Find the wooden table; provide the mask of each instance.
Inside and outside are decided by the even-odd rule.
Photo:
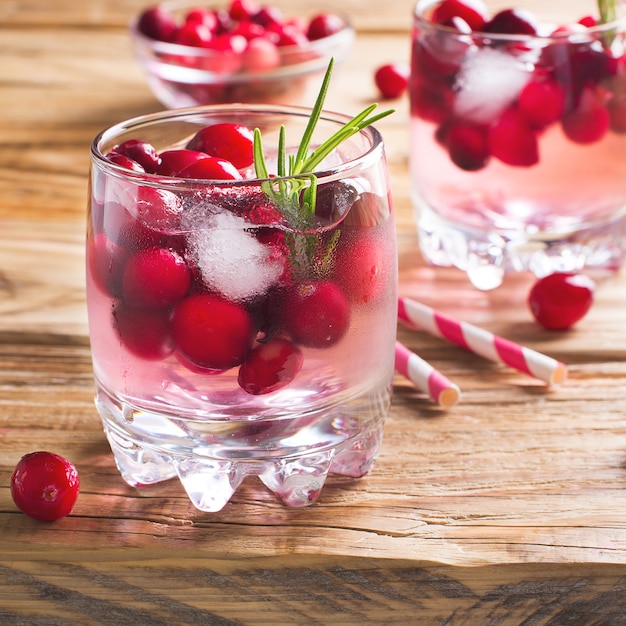
[[[83,248],[89,143],[98,130],[112,123],[161,108],[150,93],[132,55],[125,25],[142,4],[139,0],[0,0],[0,434],[0,623],[5,624],[492,624],[626,624],[626,324],[626,277],[622,274],[601,284],[592,312],[570,333],[549,333],[533,323],[524,300],[531,279],[517,276],[492,293],[476,292],[459,271],[426,268],[420,260],[409,199],[406,99],[394,103],[398,113],[380,123],[387,144],[398,223],[400,292],[562,360],[570,366],[569,382],[550,390],[542,383],[422,333],[399,329],[400,339],[456,381],[464,391],[461,404],[445,412],[399,377],[381,454],[373,473],[351,484],[330,479],[317,504],[305,509],[289,510],[255,481],[246,482],[221,513],[209,514],[194,510],[177,481],[143,491],[127,487],[117,472],[92,401],[93,388],[83,285]],[[359,30],[356,47],[329,96],[329,107],[353,113],[377,98],[372,73],[383,62],[408,59],[411,3],[345,0],[341,4]],[[10,476],[20,456],[36,449],[50,449],[76,462],[83,488],[72,515],[53,524],[39,523],[16,511],[10,495]],[[322,2],[291,1],[287,10],[312,13]]]

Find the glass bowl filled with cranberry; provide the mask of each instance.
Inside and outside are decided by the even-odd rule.
[[[233,0],[221,6],[206,6],[186,0],[181,2],[168,2],[148,7],[141,12],[130,26],[135,55],[145,72],[150,88],[161,103],[170,109],[202,105],[235,103],[277,104],[299,104],[303,101],[308,78],[321,75],[332,57],[338,64],[350,54],[355,34],[346,17],[333,12],[319,12],[307,17],[286,15],[275,5],[261,5],[252,0]]]

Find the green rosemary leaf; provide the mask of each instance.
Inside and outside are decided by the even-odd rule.
[[[617,15],[616,10],[616,4],[615,0],[598,0],[598,6],[600,17],[601,23],[607,23],[611,22],[615,20]]]
[[[295,158],[294,171],[298,165],[306,159],[313,133],[321,115],[323,108],[325,99],[328,91],[335,59],[331,58],[328,66],[319,92],[314,105],[306,128],[300,143],[298,151]]]

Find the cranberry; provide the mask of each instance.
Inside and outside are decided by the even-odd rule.
[[[215,157],[207,156],[207,158],[201,159],[187,166],[177,173],[177,177],[199,179],[222,180],[240,180],[242,177],[238,169],[229,161]]]
[[[157,173],[162,176],[176,176],[184,169],[197,161],[209,157],[206,153],[199,151],[188,149],[174,149],[163,151],[160,155],[160,162]]]
[[[191,282],[191,272],[183,259],[173,250],[157,247],[153,247],[136,253],[128,261],[125,268],[122,281],[122,288],[125,302],[139,308],[154,307],[167,307],[182,299],[189,290]]]
[[[410,66],[406,63],[394,63],[381,66],[376,70],[374,77],[375,83],[383,98],[390,99],[398,98],[403,95],[407,88],[410,74]]]
[[[78,497],[80,480],[75,466],[68,460],[58,455],[44,451],[38,451],[23,456],[17,465],[11,479],[11,495],[18,508],[27,515],[36,519],[44,521],[54,521],[68,515],[71,511]]]
[[[203,24],[214,34],[217,30],[219,25],[219,21],[216,13],[209,9],[204,7],[196,7],[189,10],[185,16],[185,24],[194,23],[199,23]]]
[[[425,120],[439,124],[444,122],[453,109],[454,95],[452,90],[444,86],[431,86],[426,83],[420,83],[416,79],[411,87],[411,113]]]
[[[253,73],[260,72],[266,72],[275,68],[281,64],[281,59],[278,47],[274,42],[266,38],[258,37],[250,41],[242,58],[242,70]]]
[[[607,107],[610,117],[610,127],[613,132],[621,134],[626,133],[626,97],[621,95],[619,96],[615,96],[608,102]]]
[[[231,19],[237,21],[250,20],[258,13],[260,8],[255,0],[232,0],[229,7],[228,12]]]
[[[118,152],[114,150],[106,154],[106,158],[112,163],[129,170],[137,172],[145,172],[145,170],[139,163],[125,155]]]
[[[178,303],[174,310],[172,321],[173,334],[177,347],[185,359],[200,367],[212,370],[226,370],[241,364],[247,356],[255,331],[251,317],[247,310],[241,305],[211,294],[195,294],[187,297]]]
[[[130,139],[117,146],[114,151],[125,156],[140,164],[147,173],[156,173],[160,162],[160,158],[155,148],[147,142],[136,139]]]
[[[168,357],[174,351],[174,346],[169,323],[169,311],[165,309],[136,309],[123,304],[117,304],[112,313],[114,326],[122,343],[128,351],[140,358],[147,360],[160,360]]]
[[[598,142],[606,133],[610,127],[611,121],[609,112],[597,96],[590,89],[585,89],[582,93],[578,107],[574,110],[564,115],[561,121],[562,128],[564,133],[572,142],[580,144],[588,144]]]
[[[537,27],[535,18],[532,13],[523,9],[507,9],[499,12],[495,15],[484,26],[483,31],[495,34],[529,35],[533,36],[537,34]]]
[[[327,281],[320,282],[305,282],[294,286],[286,295],[283,304],[284,322],[287,330],[296,343],[305,346],[316,348],[327,348],[337,343],[343,336],[348,328],[350,320],[350,307],[346,297],[341,289],[334,283]]]
[[[485,127],[463,122],[455,122],[446,129],[444,142],[448,150],[450,158],[457,167],[466,171],[476,171],[485,167],[490,157],[490,153],[488,139],[488,132]]]
[[[538,142],[536,134],[522,114],[515,109],[508,109],[490,129],[488,137],[489,149],[492,156],[509,165],[515,166],[528,167],[535,165],[539,162]]]
[[[195,134],[186,146],[188,150],[201,152],[230,161],[236,168],[241,169],[248,167],[253,163],[253,131],[249,128],[240,124],[223,122],[206,126]]]
[[[104,292],[115,297],[121,293],[123,270],[129,255],[127,250],[114,242],[104,233],[97,233],[87,241],[87,265],[89,273],[98,287]]]
[[[518,103],[519,110],[530,123],[533,128],[541,129],[558,120],[563,113],[565,106],[565,93],[562,87],[556,81],[549,79],[544,80],[532,80],[524,87],[519,96]]]
[[[434,10],[431,16],[431,21],[445,25],[451,25],[455,18],[459,18],[465,22],[472,31],[482,31],[487,20],[488,10],[486,5],[480,0],[443,0]]]
[[[240,367],[238,378],[239,385],[247,392],[254,395],[259,395],[274,392],[286,386],[293,381],[302,367],[303,357],[301,350],[288,339],[280,337],[275,337],[267,342],[259,344],[248,356]]]
[[[381,296],[387,284],[389,277],[386,267],[384,253],[379,241],[373,236],[356,235],[347,229],[343,232],[337,251],[335,269],[335,275],[338,283],[352,302],[363,304],[373,302]]]
[[[139,31],[144,35],[152,39],[168,42],[173,42],[178,28],[174,16],[166,9],[159,5],[147,9],[140,15],[137,26]]]
[[[213,34],[209,26],[202,22],[187,22],[180,27],[175,36],[175,43],[181,45],[195,47],[207,47],[209,43],[213,38]]]
[[[339,32],[345,28],[345,23],[341,17],[332,13],[322,13],[313,17],[310,21],[307,30],[307,38],[312,41],[324,38],[330,36]]]
[[[595,289],[595,282],[587,275],[557,272],[540,279],[534,284],[529,293],[528,301],[532,314],[539,323],[547,329],[556,330],[564,330],[569,328],[585,316],[591,307]]]

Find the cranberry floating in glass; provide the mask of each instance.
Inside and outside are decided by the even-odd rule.
[[[626,248],[626,74],[624,1],[616,2],[616,15],[602,24],[595,1],[587,4],[588,15],[574,15],[582,3],[525,3],[508,8],[479,0],[422,0],[415,6],[412,42],[410,161],[413,199],[421,249],[431,265],[461,267],[475,286],[486,290],[499,286],[508,272],[529,271],[540,277],[554,272],[613,271],[622,265]]]
[[[255,475],[290,507],[306,506],[316,500],[329,473],[358,478],[371,470],[378,453],[391,394],[396,326],[397,268],[394,220],[384,148],[380,133],[372,126],[365,127],[335,148],[311,171],[287,177],[278,145],[294,155],[312,113],[309,109],[252,105],[228,105],[154,113],[113,126],[96,137],[92,146],[91,191],[87,243],[87,295],[97,406],[120,473],[131,486],[151,485],[177,476],[195,506],[204,511],[220,511],[247,475]],[[312,150],[346,123],[349,117],[323,112],[311,138]],[[241,146],[227,167],[208,160],[226,161],[202,150],[218,151],[222,144]],[[267,176],[259,176],[254,129],[259,129]],[[198,178],[207,167],[214,179]]]

